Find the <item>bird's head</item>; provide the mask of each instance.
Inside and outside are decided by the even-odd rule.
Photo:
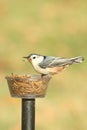
[[[24,58],[28,60],[28,61],[34,65],[37,65],[43,61],[44,57],[44,56],[37,54],[31,54],[26,57],[22,57]]]

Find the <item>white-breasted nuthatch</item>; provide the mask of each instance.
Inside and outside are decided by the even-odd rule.
[[[46,75],[49,74],[53,75],[58,73],[62,71],[62,70],[68,66],[73,64],[74,63],[81,63],[84,59],[84,57],[80,56],[72,58],[64,58],[60,57],[46,56],[38,54],[30,54],[29,56],[25,57],[22,58],[26,58],[33,66],[36,71],[42,75]]]

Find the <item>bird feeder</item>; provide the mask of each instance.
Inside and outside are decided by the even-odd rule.
[[[51,76],[47,75],[42,77],[38,75],[13,75],[13,74],[9,76],[6,76],[7,81],[10,93],[12,97],[16,98],[19,97],[17,98],[22,98],[22,130],[35,130],[35,99],[39,97],[40,98],[45,97],[49,81],[51,78]]]

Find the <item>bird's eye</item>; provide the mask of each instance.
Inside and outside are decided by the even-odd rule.
[[[34,55],[33,59],[37,58],[35,57]]]

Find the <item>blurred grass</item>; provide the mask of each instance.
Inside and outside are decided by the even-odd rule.
[[[76,0],[78,1],[73,0],[67,1],[69,0],[40,0],[34,1],[21,0],[23,1],[18,0],[12,1],[14,0],[1,0],[0,3],[0,73],[0,79],[1,77],[0,86],[0,114],[1,112],[0,121],[0,129],[7,130],[17,130],[21,129],[21,104],[19,99],[14,99],[10,97],[6,81],[5,76],[13,72],[18,74],[31,73],[35,73],[31,65],[22,61],[22,57],[27,55],[31,53],[37,53],[49,55],[68,57],[73,57],[79,55],[83,55],[86,59],[87,55],[87,0]],[[36,129],[41,130],[46,130],[50,129],[51,130],[55,129],[56,130],[87,130],[87,106],[86,102],[87,96],[87,85],[86,81],[87,73],[86,69],[87,63],[85,59],[84,63],[78,65],[74,65],[58,75],[54,76],[51,81],[48,88],[47,95],[45,99],[37,99],[36,106]]]

